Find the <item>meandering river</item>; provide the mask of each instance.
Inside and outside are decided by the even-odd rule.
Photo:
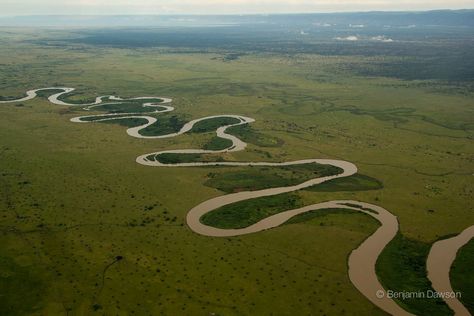
[[[145,124],[127,129],[128,136],[154,139],[175,137],[190,131],[196,123],[206,120],[224,117],[237,119],[237,123],[219,127],[216,131],[217,137],[230,140],[232,145],[222,150],[183,149],[162,151],[141,155],[135,160],[140,164],[157,167],[234,166],[284,166],[315,163],[334,166],[343,170],[340,174],[315,178],[296,185],[259,190],[234,193],[216,197],[207,200],[194,207],[187,213],[186,222],[189,228],[196,233],[211,237],[226,237],[250,234],[277,227],[293,217],[303,213],[323,209],[346,209],[361,212],[375,218],[382,225],[350,254],[348,260],[348,273],[351,281],[358,290],[375,305],[392,315],[411,315],[386,295],[386,291],[377,278],[375,267],[378,257],[386,246],[397,234],[399,227],[397,218],[387,210],[379,206],[359,201],[347,200],[327,201],[275,214],[247,227],[238,229],[222,229],[205,225],[200,220],[204,215],[223,206],[241,201],[296,191],[334,179],[354,175],[357,171],[357,167],[349,161],[326,159],[309,159],[285,162],[200,162],[169,164],[161,163],[158,158],[161,154],[170,153],[180,154],[199,153],[220,153],[244,150],[247,144],[237,137],[225,132],[229,127],[253,123],[254,119],[239,115],[232,114],[209,116],[193,120],[187,123],[177,132],[164,135],[144,136],[139,132],[158,121],[151,114],[155,114],[173,111],[170,98],[156,97],[144,97],[125,99],[115,96],[98,96],[93,103],[81,104],[72,104],[59,99],[64,95],[73,92],[75,88],[61,87],[52,87],[27,91],[25,97],[14,100],[5,100],[0,103],[23,102],[35,98],[38,91],[49,90],[63,90],[51,95],[47,99],[52,103],[65,106],[80,106],[89,111],[101,105],[120,104],[127,101],[156,99],[158,101],[143,103],[142,106],[151,108],[149,112],[96,114],[77,117],[70,119],[76,123],[86,123],[135,118],[145,120]],[[452,291],[449,279],[449,270],[459,248],[474,237],[474,225],[455,237],[436,242],[431,249],[427,262],[428,275],[436,291]],[[459,315],[468,315],[469,311],[457,300],[447,300],[448,305]]]

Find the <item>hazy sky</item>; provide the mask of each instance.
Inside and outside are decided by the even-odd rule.
[[[254,13],[317,12],[352,11],[385,10],[413,10],[448,9],[474,8],[474,0],[0,0],[0,15],[49,14],[236,14]]]

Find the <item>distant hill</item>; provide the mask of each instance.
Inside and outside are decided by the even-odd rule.
[[[176,15],[96,15],[65,15],[0,17],[0,26],[24,26],[45,27],[49,26],[84,27],[123,27],[196,26],[252,25],[256,24],[261,25],[296,26],[323,25],[349,25],[369,27],[386,26],[441,26],[474,27],[474,10],[440,10],[436,11],[410,12],[367,12],[345,13],[305,14],[246,15],[222,15],[218,16]]]

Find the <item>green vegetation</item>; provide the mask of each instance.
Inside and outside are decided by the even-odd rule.
[[[308,54],[320,56],[336,56],[347,57],[362,56],[358,62],[343,62],[341,67],[361,76],[371,76],[401,78],[407,80],[427,80],[432,79],[458,81],[468,81],[474,78],[472,63],[473,47],[468,43],[472,38],[472,23],[461,27],[456,21],[455,27],[439,25],[440,18],[436,17],[427,25],[420,25],[419,15],[416,19],[403,17],[398,21],[394,21],[392,16],[381,18],[378,23],[373,22],[374,15],[366,16],[357,16],[347,15],[341,19],[308,14],[304,16],[267,17],[267,23],[249,21],[246,16],[238,28],[230,27],[208,27],[190,28],[185,31],[179,28],[162,28],[139,31],[133,29],[85,31],[69,38],[53,40],[54,44],[85,44],[98,47],[113,47],[133,49],[139,47],[151,48],[155,47],[169,48],[175,51],[217,51],[221,53],[220,58],[213,58],[224,63],[240,61],[242,56],[236,61],[235,56],[251,53],[288,55],[292,57],[299,54]],[[370,40],[373,35],[382,33],[397,40],[388,43]],[[355,42],[334,40],[335,37],[345,37],[355,33],[361,39]],[[352,30],[346,26],[355,21],[359,21],[369,27]],[[472,20],[472,12],[467,11],[466,16],[454,18],[461,21]],[[333,26],[325,28],[317,27],[314,21],[324,25],[326,17]],[[296,36],[295,30],[309,30],[309,36]],[[37,41],[41,44],[51,43],[51,39]],[[237,23],[232,16],[230,21],[222,22],[232,24]],[[416,23],[416,29],[405,26]],[[381,27],[392,23],[390,28]]]
[[[253,145],[261,147],[278,147],[282,146],[284,142],[282,139],[272,136],[257,132],[253,128],[248,125],[240,125],[238,126],[230,127],[227,132],[238,137],[242,140]]]
[[[47,90],[41,90],[36,92],[38,98],[39,97],[45,99],[50,96],[65,91],[58,89],[49,89]]]
[[[218,118],[212,118],[197,122],[193,127],[191,131],[191,132],[196,133],[200,133],[213,132],[218,128],[222,126],[230,125],[239,123],[241,121],[237,119],[232,117],[220,117]]]
[[[330,192],[353,191],[357,191],[378,190],[383,188],[382,182],[374,178],[364,175],[360,174],[356,174],[349,177],[337,178],[308,188],[305,190],[316,192]]]
[[[153,161],[157,159],[160,163],[167,164],[187,163],[200,162],[223,161],[225,161],[220,157],[216,156],[212,156],[204,154],[188,154],[168,153],[164,153],[157,156],[150,156],[147,158]]]
[[[49,90],[41,90],[36,92],[37,97],[44,98],[45,98],[53,94],[60,93],[58,92],[63,92],[63,90],[56,89],[53,89]],[[24,92],[23,94],[7,96],[5,95],[1,95],[0,97],[0,101],[6,101],[18,99],[28,96]]]
[[[182,127],[185,123],[184,119],[176,115],[164,115],[166,116],[157,117],[157,122],[140,131],[140,134],[144,136],[152,136],[169,134],[178,132]]]
[[[208,150],[223,150],[232,146],[232,141],[228,139],[221,138],[216,136],[215,135],[212,139],[203,146],[203,149]]]
[[[355,208],[360,209],[367,212],[371,213],[378,214],[378,211],[374,210],[373,210],[370,208],[365,207],[358,205],[360,204],[350,203],[341,203],[344,205]]]
[[[247,200],[227,205],[210,212],[206,214],[201,218],[201,222],[207,225],[215,227],[227,229],[234,228],[243,228],[255,223],[269,216],[288,210],[304,206],[302,201],[295,193],[287,193],[263,198],[259,198]]]
[[[316,210],[303,213],[298,215],[291,218],[285,223],[286,225],[291,224],[303,223],[309,221],[311,221],[315,219],[321,219],[327,217],[328,214],[357,214],[358,212],[353,210],[345,209],[318,209],[320,210]],[[319,223],[320,226],[324,226],[324,220]]]
[[[0,292],[2,296],[0,303],[0,314],[5,315],[24,315],[37,312],[41,309],[41,298],[47,286],[38,276],[35,272],[36,268],[34,267],[21,265],[15,262],[10,258],[5,256],[0,255]]]
[[[459,291],[463,294],[459,299],[472,314],[474,311],[474,276],[472,272],[474,259],[474,240],[472,240],[469,242],[459,250],[456,258],[452,266],[450,275],[451,279],[451,283],[454,291]]]
[[[63,90],[57,89],[50,89],[46,90],[41,90],[36,92],[37,97],[44,98],[46,98],[50,96],[51,95],[58,93],[63,92]],[[18,95],[4,96],[5,95],[0,96],[0,101],[6,101],[18,99],[28,96],[24,92],[22,95]]]
[[[154,117],[158,120],[155,123],[140,131],[143,136],[152,136],[169,134],[178,132],[183,126],[187,122],[185,118],[181,116],[170,114],[146,114]],[[201,133],[214,132],[218,127],[231,124],[235,124],[239,120],[232,118],[224,117],[201,121],[195,124],[191,132],[196,133]],[[110,113],[145,112],[151,111],[149,107],[143,107],[138,103],[126,103],[122,105],[106,105],[94,108],[97,110],[104,110]],[[129,127],[139,126],[146,123],[148,120],[137,118],[124,118],[119,120],[102,121],[101,123],[118,124]],[[226,148],[230,146],[232,142],[226,139],[214,137],[210,142],[205,145],[204,149],[214,150],[218,150]],[[84,119],[84,121],[93,121],[106,118],[109,116],[103,117],[89,117]]]
[[[94,103],[96,99],[96,96],[84,96],[84,94],[78,91],[73,91],[73,92],[66,94],[61,95],[58,99],[64,102],[71,104],[75,104],[79,105],[83,104]],[[46,90],[45,93],[49,93],[50,90]],[[107,98],[104,98],[103,101],[107,101]]]
[[[106,104],[95,106],[90,110],[97,111],[103,111],[109,113],[142,113],[153,112],[157,110],[161,110],[161,107],[151,107],[147,106],[147,107],[143,106],[144,103],[161,103],[156,99],[151,99],[147,100],[127,101],[121,103],[115,103],[116,101],[110,104]]]
[[[250,144],[245,151],[203,156],[165,156],[171,164],[180,160],[285,161],[314,158],[334,158],[355,162],[362,175],[335,180],[271,201],[264,199],[227,213],[225,220],[217,213],[209,221],[226,226],[245,225],[270,214],[305,205],[339,199],[359,200],[380,205],[397,216],[404,235],[382,254],[378,267],[380,279],[387,288],[424,290],[428,285],[423,266],[431,241],[460,231],[474,221],[470,205],[474,191],[472,181],[474,148],[473,91],[469,75],[473,71],[469,29],[451,28],[431,37],[436,27],[392,32],[406,36],[396,43],[371,43],[361,40],[356,43],[320,42],[312,35],[300,36],[298,32],[279,32],[272,42],[245,41],[220,34],[219,40],[236,40],[230,50],[209,48],[204,40],[221,29],[195,28],[202,36],[191,40],[202,46],[186,49],[186,29],[177,38],[172,31],[167,39],[178,46],[137,48],[135,44],[118,48],[78,43],[76,32],[68,29],[0,29],[0,95],[18,97],[34,87],[65,86],[78,88],[77,94],[65,99],[92,100],[95,96],[113,94],[125,97],[160,95],[173,97],[175,112],[152,115],[159,120],[147,132],[151,135],[175,132],[191,119],[229,113],[255,118],[256,123],[227,129]],[[302,215],[300,222],[255,234],[233,238],[206,238],[190,232],[185,222],[187,212],[198,204],[220,194],[202,182],[220,179],[218,186],[229,192],[236,189],[230,181],[242,181],[239,186],[273,186],[271,175],[277,173],[286,181],[312,174],[302,170],[295,174],[273,167],[258,174],[250,167],[154,168],[134,163],[137,156],[164,150],[200,147],[211,139],[212,127],[173,138],[147,140],[128,137],[122,127],[112,128],[103,124],[71,124],[71,117],[96,113],[76,107],[52,105],[42,97],[16,104],[0,104],[0,255],[0,314],[8,315],[12,308],[20,314],[49,315],[101,314],[114,315],[264,315],[274,313],[289,315],[385,315],[353,287],[347,275],[347,256],[379,226],[368,214],[334,211]],[[164,40],[153,31],[81,29],[87,37],[104,31],[102,39],[140,40],[145,44]],[[451,274],[455,289],[463,290],[463,299],[471,297],[469,255],[463,248]],[[420,300],[401,302],[417,314],[449,314],[445,306]],[[424,70],[426,55],[444,57],[439,69]],[[125,126],[138,126],[146,121],[122,119],[108,122]],[[421,78],[441,77],[452,80],[399,80],[395,78],[415,75]],[[224,56],[246,50],[238,59],[223,62]],[[252,182],[237,178],[237,171],[252,177]],[[412,67],[413,59],[405,62],[410,54],[423,62]],[[366,69],[379,77],[365,76],[360,70]],[[123,259],[106,269],[120,255]],[[63,41],[74,37],[75,43]]]
[[[184,120],[175,115],[158,117],[157,118],[157,122],[140,131],[140,134],[144,136],[155,136],[168,134],[177,132],[181,129],[184,124]],[[82,120],[92,122],[109,118],[114,118],[110,120],[99,121],[100,123],[113,124],[117,124],[121,126],[130,127],[134,127],[142,125],[148,122],[148,120],[140,118],[132,118],[116,116],[102,116],[96,117],[92,116],[83,118]]]
[[[145,113],[156,118],[157,122],[140,131],[140,134],[147,136],[155,136],[178,132],[186,122],[184,118],[176,115],[172,115],[148,113],[156,110],[152,107],[144,107],[143,104],[147,102],[157,102],[157,99],[141,99],[134,101],[127,101],[123,103],[106,104],[94,107],[93,111],[101,111],[112,114],[125,113]],[[221,117],[219,118],[214,118],[201,121],[195,124],[190,132],[201,134],[209,132],[215,132],[216,129],[222,126],[235,124],[241,121],[231,117]],[[139,126],[149,122],[145,119],[137,118],[120,118],[116,115],[106,116],[91,116],[82,119],[91,122],[108,118],[115,118],[112,120],[100,121],[101,123],[118,124],[122,126],[131,127]],[[217,137],[213,137],[210,141],[203,146],[203,149],[210,150],[222,150],[229,147],[233,144],[230,140]]]
[[[399,233],[389,244],[383,251],[376,265],[376,270],[381,282],[387,290],[392,290],[396,292],[421,292],[434,291],[431,287],[429,280],[427,279],[426,264],[426,259],[430,249],[430,244],[408,238]],[[429,298],[408,298],[404,299],[397,299],[398,303],[407,310],[418,315],[451,315],[452,313],[446,304],[441,299]]]
[[[134,127],[142,125],[147,123],[148,121],[149,120],[138,118],[132,118],[124,117],[122,118],[118,116],[104,116],[106,117],[90,118],[84,118],[83,121],[88,121],[93,122],[99,119],[109,118],[113,118],[113,120],[110,120],[100,121],[100,123],[113,124],[117,124],[121,126],[127,127]]]
[[[472,128],[471,124],[467,124],[462,122],[445,122],[441,119],[436,119],[423,115],[417,114],[416,109],[404,107],[400,108],[394,108],[383,110],[369,110],[352,107],[342,107],[340,108],[331,106],[323,110],[328,112],[341,111],[347,111],[355,115],[361,115],[370,116],[378,120],[390,122],[396,127],[400,127],[404,123],[408,123],[412,119],[416,118],[422,121],[448,129],[468,131]]]
[[[228,193],[251,190],[258,190],[273,187],[281,187],[295,185],[311,179],[340,173],[342,170],[336,167],[327,165],[322,165],[313,163],[309,164],[274,167],[266,167],[254,166],[248,167],[234,171],[222,172],[218,173],[214,172],[209,173],[205,185]]]
[[[17,96],[0,96],[0,101],[8,101],[17,99],[27,96],[25,95],[19,97]]]

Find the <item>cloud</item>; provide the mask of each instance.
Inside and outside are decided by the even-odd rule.
[[[344,41],[357,41],[360,39],[356,36],[349,36],[345,37],[338,37],[334,38],[337,40]]]
[[[388,42],[393,42],[394,40],[383,35],[379,35],[381,36],[376,36],[371,38],[371,40],[375,41]]]

